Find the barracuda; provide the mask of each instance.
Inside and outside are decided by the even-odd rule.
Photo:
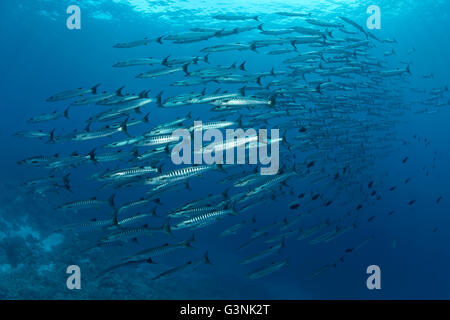
[[[278,262],[274,262],[268,266],[264,266],[255,270],[247,275],[248,278],[253,279],[258,279],[262,277],[270,274],[277,271],[288,264],[287,260],[283,260]]]
[[[223,217],[227,215],[236,215],[237,213],[233,207],[232,209],[218,210],[198,215],[187,220],[181,222],[177,224],[172,229],[176,230],[195,227],[201,224],[208,223],[212,222]]]
[[[265,100],[256,98],[248,97],[233,97],[235,98],[221,99],[215,100],[211,102],[212,105],[224,107],[243,106],[261,105],[265,105],[274,106],[275,104],[275,99],[273,96],[271,99]]]
[[[130,59],[132,60],[121,61],[114,64],[113,67],[119,67],[119,68],[123,67],[127,67],[145,65],[149,65],[162,64],[163,60],[159,59],[151,58],[150,56],[150,58]]]
[[[95,197],[92,198],[87,200],[81,200],[69,202],[57,207],[56,209],[59,210],[77,210],[93,208],[99,208],[105,205],[110,205],[108,206],[114,207],[114,202],[115,194],[114,194],[107,200],[99,200]]]
[[[197,208],[186,209],[170,212],[167,214],[170,216],[176,218],[201,214],[206,212],[210,212],[214,210],[216,208],[210,207],[195,207]]]
[[[101,242],[106,243],[104,242],[123,241],[127,241],[131,238],[135,238],[141,236],[152,236],[155,232],[160,232],[172,235],[171,230],[169,223],[167,223],[159,228],[151,228],[147,225],[142,226],[144,227],[131,228],[120,230],[109,235],[102,239]]]
[[[188,240],[182,241],[172,244],[166,243],[160,246],[143,250],[133,255],[127,257],[122,260],[127,261],[134,260],[148,257],[153,257],[158,256],[165,255],[178,249],[185,248],[194,248],[190,245],[195,241],[194,233]]]
[[[223,166],[218,164],[216,165],[203,165],[188,167],[171,171],[165,174],[160,175],[152,178],[146,179],[144,184],[149,185],[161,184],[167,182],[187,179],[187,178],[198,175],[202,173],[210,170],[215,169],[223,171]]]
[[[136,142],[136,146],[144,147],[153,146],[164,145],[172,143],[177,142],[181,139],[180,138],[176,136],[174,136],[170,134],[171,135],[163,135],[146,137]]]
[[[114,180],[127,179],[152,173],[158,173],[159,171],[158,169],[150,166],[142,166],[138,167],[134,167],[123,169],[116,170],[108,173],[99,177],[102,180]]]
[[[269,248],[265,250],[247,258],[240,262],[240,264],[249,264],[267,257],[273,254],[281,251],[281,249],[285,247],[284,239],[284,237],[278,245],[271,246],[270,248]]]
[[[45,101],[49,102],[53,102],[65,100],[73,98],[84,95],[85,94],[95,94],[97,93],[97,89],[100,85],[101,84],[96,84],[96,85],[89,89],[85,89],[81,88],[74,90],[70,90],[59,93],[54,95],[50,97]]]

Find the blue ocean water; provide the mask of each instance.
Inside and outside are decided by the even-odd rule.
[[[447,270],[450,263],[448,247],[449,213],[449,95],[444,89],[448,84],[450,47],[448,38],[450,5],[447,1],[278,1],[146,1],[142,0],[88,1],[34,1],[1,2],[1,29],[2,110],[0,133],[2,141],[0,209],[0,295],[2,299],[280,299],[449,299]],[[262,24],[266,29],[283,29],[297,25],[310,26],[299,17],[282,17],[275,12],[302,12],[324,21],[342,22],[338,16],[348,17],[365,27],[368,5],[378,5],[381,10],[381,29],[369,31],[381,39],[395,39],[397,43],[383,43],[370,39],[377,46],[370,53],[382,61],[389,60],[386,69],[410,67],[411,76],[379,84],[379,89],[386,93],[385,104],[372,110],[394,126],[393,135],[383,136],[364,153],[354,154],[344,147],[346,157],[362,159],[369,164],[355,162],[348,168],[355,179],[333,182],[332,174],[338,171],[338,164],[325,161],[329,148],[322,139],[314,153],[326,150],[315,161],[323,164],[327,179],[316,182],[315,177],[293,178],[281,194],[277,188],[272,191],[276,197],[237,216],[229,217],[195,232],[194,250],[188,249],[154,259],[157,263],[122,268],[99,278],[98,273],[129,255],[145,248],[188,238],[192,231],[174,232],[175,239],[159,234],[117,247],[84,251],[97,242],[100,233],[52,232],[65,224],[109,218],[108,210],[61,212],[53,209],[69,201],[92,198],[107,199],[113,191],[101,189],[87,177],[108,167],[115,169],[117,164],[86,164],[75,168],[67,167],[55,174],[61,175],[71,172],[72,193],[64,191],[38,194],[23,187],[24,181],[50,175],[49,170],[16,164],[20,160],[37,155],[69,155],[76,151],[82,155],[119,137],[82,142],[54,143],[14,136],[17,131],[38,129],[59,135],[84,128],[86,119],[106,107],[94,105],[70,107],[70,118],[30,125],[25,122],[32,116],[66,108],[71,101],[50,103],[45,100],[57,92],[100,84],[99,91],[113,91],[122,86],[127,93],[137,93],[150,88],[152,97],[163,90],[163,100],[182,93],[201,92],[205,86],[173,87],[170,83],[186,78],[178,73],[153,79],[137,79],[136,74],[153,69],[149,67],[112,68],[115,62],[133,58],[198,56],[203,47],[227,43],[247,43],[253,40],[279,38],[259,35],[257,30],[192,43],[176,44],[164,40],[133,48],[113,48],[113,44],[186,32],[191,28],[235,28]],[[321,205],[297,224],[292,230],[342,218],[339,228],[355,226],[335,239],[314,244],[311,240],[331,229],[325,230],[308,239],[287,238],[282,252],[250,265],[239,264],[241,260],[268,247],[262,240],[245,250],[236,249],[251,236],[253,230],[307,211],[313,194],[320,194]],[[162,193],[156,213],[161,216],[150,222],[153,228],[163,224],[168,211],[187,202],[223,191],[227,184],[218,184],[224,173],[213,172],[190,181],[190,188]],[[249,73],[287,70],[282,57],[265,55],[266,51],[292,47],[288,44],[256,50],[210,53],[210,65],[227,66],[245,61]],[[194,105],[165,109],[152,104],[141,114],[131,115],[139,119],[149,111],[150,127],[185,116],[191,110],[193,119],[210,120],[207,107]],[[152,281],[153,277],[170,268],[200,259],[207,249],[211,263],[160,281]],[[268,276],[253,280],[245,276],[252,270],[286,258],[289,265]],[[67,290],[66,267],[78,264],[82,275],[82,290]],[[68,5],[78,5],[81,10],[81,30],[69,30],[66,25]],[[381,268],[381,290],[369,290],[366,284],[370,264]],[[139,199],[145,188],[117,190],[116,204]],[[217,236],[225,229],[243,220],[249,224],[252,217],[257,221],[230,237]],[[258,21],[223,21],[212,18],[219,14],[258,16]],[[368,126],[364,140],[379,134],[372,126],[377,123],[362,113],[358,120]],[[206,86],[210,94],[218,89],[233,91],[243,86],[213,83]],[[429,100],[431,91],[443,89],[436,99]],[[336,123],[324,122],[323,131],[336,127]],[[366,40],[360,33],[353,35],[338,34],[335,38],[354,36]],[[348,129],[349,122],[342,122],[339,133]],[[130,134],[139,135],[139,128],[129,127]],[[350,100],[355,108],[366,101]],[[318,49],[299,46],[299,52]],[[291,142],[298,133],[297,129],[289,135]],[[191,69],[209,66],[200,62]],[[298,159],[303,159],[302,150],[296,150]],[[352,136],[357,145],[364,138]],[[305,113],[298,120],[303,121],[311,116]],[[300,203],[300,209],[289,208],[294,203]],[[389,96],[399,93],[393,104]],[[146,214],[150,208],[134,210]],[[277,121],[264,126],[276,128]],[[343,141],[329,139],[330,143],[339,144]],[[330,200],[334,202],[328,207],[322,205]],[[305,192],[306,201],[297,197]],[[345,29],[358,32],[347,24]],[[396,55],[386,55],[393,48]],[[311,277],[318,269],[324,272]],[[352,219],[344,218],[351,211]]]

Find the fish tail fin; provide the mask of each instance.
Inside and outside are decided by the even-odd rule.
[[[164,149],[164,151],[168,156],[170,153],[169,145],[166,145]],[[158,173],[160,173],[159,171]]]
[[[245,96],[245,92],[246,86],[245,85],[239,89],[241,95],[244,96]]]
[[[129,137],[130,137],[132,136],[128,133],[128,129],[127,124],[128,119],[129,118],[125,119],[121,125],[121,132],[122,130],[125,134],[126,135]]]
[[[162,96],[164,91],[161,91],[156,97],[156,103],[160,108],[162,105]],[[187,68],[187,65],[186,66]]]
[[[113,208],[115,208],[115,200],[114,202],[116,194],[117,193],[113,193],[109,198],[108,200],[108,204]]]
[[[269,102],[270,106],[274,107],[276,104],[276,94],[274,94],[270,97]]]
[[[223,168],[223,164],[216,164],[216,169],[224,173],[226,173],[225,169]]]
[[[206,251],[203,257],[203,261],[205,264],[212,265],[211,261],[210,260],[208,255],[208,251]]]
[[[139,149],[138,147],[134,147],[131,151],[131,153],[135,158],[139,158],[140,154],[139,153]]]
[[[240,128],[244,127],[243,126],[242,115],[242,113],[237,120],[237,122]]]
[[[411,66],[407,65],[406,70],[407,73],[410,74],[411,74],[410,67]]]
[[[253,19],[257,21],[260,21],[258,16],[254,16]]]
[[[182,66],[183,70],[187,76],[190,76],[190,71],[189,73],[188,68],[189,64],[186,64]]]
[[[140,92],[138,96],[140,97],[138,98],[146,98],[147,96],[148,90],[142,90],[144,91]]]
[[[289,148],[290,145],[286,137],[286,132],[288,131],[283,131],[281,135],[281,140],[282,138],[281,142],[282,144]]]
[[[231,207],[232,213],[233,215],[237,215],[238,213],[237,209],[236,208],[236,201],[234,201],[231,203]]]
[[[70,106],[68,106],[64,111],[64,113],[63,114],[66,119],[70,120],[69,116],[69,112]]]
[[[332,38],[334,38],[333,33],[332,35],[333,30],[328,31],[327,29],[327,35]]]
[[[163,36],[161,36],[157,38],[156,41],[160,44],[164,43],[162,41]]]
[[[120,227],[119,226],[117,215],[118,217],[118,211],[120,210],[115,209],[112,216],[112,226],[116,227]]]
[[[72,192],[71,186],[70,185],[70,181],[69,176],[70,178],[70,173],[66,174],[62,179],[64,184],[65,189],[66,189],[71,192]]]
[[[55,129],[52,129],[52,130],[49,135],[49,141],[48,139],[47,143],[55,143],[55,139],[54,141],[55,136],[54,133],[55,133]]]
[[[259,86],[262,86],[262,81],[261,83],[262,76],[259,76],[256,81]]]
[[[321,88],[321,84],[323,83],[319,83],[316,87],[316,92],[319,92],[317,93],[322,94]]]
[[[293,46],[293,47],[296,52],[297,50],[297,48],[294,40],[289,43]]]
[[[168,66],[168,63],[167,63],[170,56],[169,54],[168,56],[167,56],[162,60],[161,64],[165,66]]]
[[[230,198],[229,197],[229,194],[228,194],[230,190],[230,188],[225,189],[222,193],[222,196],[226,199]]]
[[[173,236],[169,222],[168,220],[162,227],[161,229],[166,233],[169,235]]]
[[[203,61],[209,64],[209,53],[207,54],[203,57]]]
[[[94,162],[97,162],[96,155],[96,148],[95,148],[91,150],[88,154],[90,160]]]
[[[116,95],[119,96],[123,96],[122,90],[123,90],[125,86],[124,86],[120,87],[120,88],[116,90]]]
[[[148,96],[151,91],[151,89],[144,91],[144,95],[143,98],[149,98],[149,96]]]
[[[297,166],[297,163],[294,163],[293,168],[293,170],[296,175],[300,175],[300,172]]]
[[[261,22],[261,24],[257,26],[257,29],[261,31],[265,31],[263,29],[263,25]]]
[[[246,71],[247,71],[245,68],[246,61],[245,61],[239,66],[239,70]]]
[[[153,208],[151,213],[152,217],[158,217],[157,213],[156,212],[156,207]]]
[[[196,241],[195,240],[195,237],[194,232],[191,237],[183,243],[183,246],[186,248],[194,248],[191,246],[192,242]]]
[[[94,94],[98,93],[97,92],[97,89],[100,85],[100,83],[97,84],[91,88],[91,92]]]

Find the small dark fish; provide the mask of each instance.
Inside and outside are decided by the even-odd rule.
[[[375,196],[376,194],[376,190],[374,190],[371,194],[371,196]]]
[[[345,251],[346,253],[350,253],[355,249],[351,248],[348,248],[350,249],[346,249]]]
[[[409,183],[410,179],[411,178],[407,178],[404,183],[407,184]]]
[[[437,198],[436,203],[440,203],[440,201],[441,201],[443,197],[441,196]]]
[[[374,220],[375,218],[375,216],[372,216],[368,218],[368,222],[370,222]]]
[[[416,202],[416,200],[412,200],[407,204],[412,205]]]
[[[372,181],[370,181],[368,185],[368,188],[371,189],[372,187],[374,182]]]
[[[394,191],[396,188],[396,186],[392,186],[390,189],[390,191]]]
[[[329,201],[325,203],[326,208],[327,207],[330,206],[333,202],[334,201],[330,200]]]
[[[300,205],[298,204],[294,204],[290,206],[290,209],[294,210],[299,208]]]
[[[363,206],[360,204],[356,207],[356,210],[360,210]]]
[[[314,163],[316,162],[312,161],[307,164],[307,168],[310,168],[314,166],[316,164]]]
[[[393,215],[395,211],[391,211],[387,214],[390,216]]]
[[[317,200],[318,199],[320,195],[318,194],[312,196],[312,200]]]
[[[408,157],[405,157],[402,161],[402,163],[406,163],[408,159]]]
[[[304,197],[305,195],[305,193],[302,193],[298,195],[299,200],[300,199]]]

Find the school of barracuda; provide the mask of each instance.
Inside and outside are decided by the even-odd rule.
[[[305,13],[278,12],[280,18],[291,19],[291,28],[269,29],[257,16],[239,15],[218,15],[211,18],[226,22],[227,28],[196,27],[186,32],[115,44],[113,48],[131,48],[139,46],[167,46],[170,55],[163,57],[139,58],[116,62],[114,68],[140,67],[145,69],[135,73],[137,78],[146,79],[176,74],[179,78],[170,85],[180,90],[178,95],[166,97],[163,90],[146,90],[138,94],[124,93],[126,86],[111,91],[100,92],[99,85],[62,92],[47,98],[48,103],[62,102],[67,105],[60,110],[37,115],[27,121],[34,125],[49,121],[67,121],[84,106],[89,105],[97,112],[88,118],[84,129],[64,133],[65,129],[20,131],[15,135],[26,138],[35,138],[54,145],[70,141],[99,141],[90,152],[33,156],[18,162],[46,169],[49,175],[23,183],[31,192],[44,195],[51,192],[66,193],[74,199],[61,204],[54,210],[67,212],[101,208],[104,217],[62,226],[57,232],[96,232],[98,239],[87,251],[102,247],[113,251],[115,246],[159,233],[167,234],[168,242],[144,248],[121,258],[121,262],[99,272],[99,276],[106,276],[118,268],[155,262],[159,256],[185,250],[187,256],[192,255],[192,245],[201,229],[234,217],[237,223],[223,230],[218,237],[227,237],[242,233],[247,238],[237,250],[238,254],[258,241],[268,247],[262,251],[248,253],[240,260],[243,265],[266,261],[248,270],[247,278],[257,279],[287,267],[289,261],[282,255],[285,247],[307,239],[313,244],[328,242],[356,228],[362,221],[362,209],[380,200],[383,189],[382,181],[368,174],[376,159],[388,154],[397,146],[396,125],[404,114],[413,111],[401,92],[407,91],[417,93],[417,103],[425,107],[415,113],[434,113],[449,105],[446,86],[427,91],[409,87],[409,78],[414,76],[409,61],[394,65],[388,61],[395,53],[396,39],[380,39],[356,22],[344,17],[323,21]],[[283,133],[280,142],[280,170],[276,176],[264,176],[259,174],[257,165],[201,165],[177,167],[170,162],[170,150],[180,140],[171,133],[180,128],[194,130],[192,113],[201,109],[204,128],[279,128]],[[220,176],[218,182],[224,186],[222,192],[213,193],[160,213],[160,194],[175,194],[191,189],[189,181],[213,173]],[[79,199],[71,184],[71,171],[74,167],[95,165],[96,173],[85,178],[98,185],[98,190],[110,191],[111,197]],[[265,65],[253,66],[259,71],[250,71],[245,60],[229,65],[214,65],[214,55],[219,52],[228,52],[238,59],[241,51],[249,51],[268,57]],[[167,278],[211,262],[207,252],[154,276],[154,280]],[[257,206],[280,199],[285,203],[286,212],[273,212],[273,224],[258,225]],[[170,50],[170,44],[206,43],[210,39],[221,39],[221,44],[205,45],[196,56],[180,57]],[[313,224],[301,224],[302,220],[319,208],[337,208],[343,206],[351,207],[343,212],[333,209],[333,217]],[[155,124],[151,112],[156,108],[177,108],[179,117],[171,121]],[[226,36],[244,33],[252,35],[254,40],[240,43],[226,43]],[[117,198],[121,190],[135,188],[135,198],[118,204]],[[309,192],[297,194],[293,185],[300,180],[308,181]],[[362,194],[355,202],[339,201],[339,194]],[[345,261],[341,258],[318,269],[314,276]],[[269,65],[275,57],[282,58],[284,68],[273,68]],[[369,236],[359,244],[345,252],[350,253],[365,245],[374,236]],[[189,233],[184,240],[175,239],[182,230]],[[221,148],[231,148],[240,143],[250,145],[253,141],[247,140]],[[386,50],[382,56],[372,54],[375,48]],[[136,208],[146,213],[130,214]],[[230,26],[244,22],[252,26]],[[106,144],[105,137],[114,138]]]

